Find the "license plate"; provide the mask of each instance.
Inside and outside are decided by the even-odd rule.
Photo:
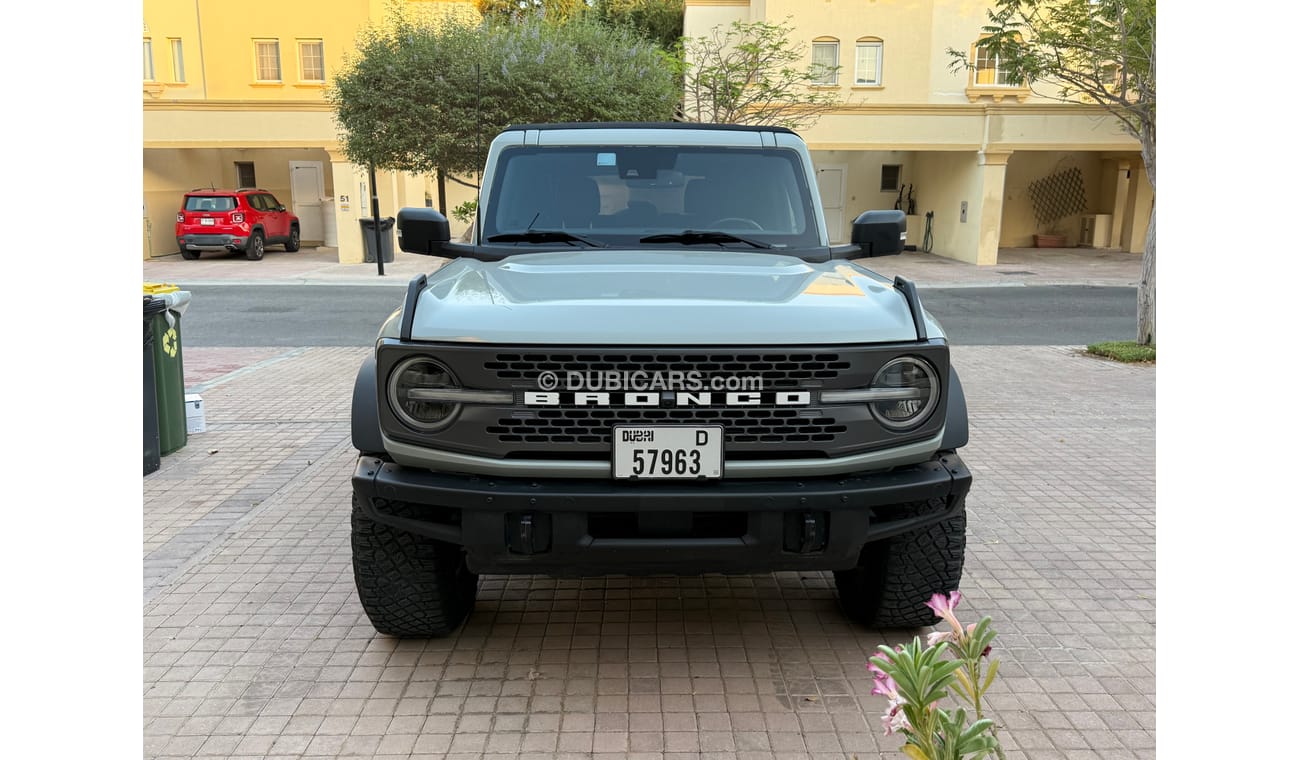
[[[215,226],[216,220],[212,218],[200,218],[200,224],[204,226]]]
[[[715,479],[721,477],[723,460],[723,428],[719,426],[697,427],[663,426],[639,426],[635,427],[615,427],[613,433],[613,470],[615,479]]]

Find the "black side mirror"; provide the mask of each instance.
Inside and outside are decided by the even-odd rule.
[[[905,213],[900,210],[872,210],[861,213],[852,224],[851,243],[860,248],[863,256],[870,257],[899,254],[903,251],[907,228]]]
[[[398,245],[403,252],[428,255],[445,255],[442,247],[450,241],[450,229],[448,219],[435,209],[420,207],[410,207],[399,210],[396,221]]]
[[[286,210],[286,206],[282,205],[278,205],[276,209],[277,211],[281,212],[285,212]]]

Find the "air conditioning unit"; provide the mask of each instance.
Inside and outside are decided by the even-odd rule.
[[[1095,248],[1104,248],[1109,247],[1111,228],[1112,214],[1083,214],[1081,220],[1079,242],[1080,246]]]

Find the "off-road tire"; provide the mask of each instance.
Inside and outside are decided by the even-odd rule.
[[[378,632],[397,637],[440,637],[453,633],[472,610],[476,596],[478,576],[468,571],[462,547],[395,529],[371,520],[360,507],[360,497],[353,493],[352,544],[354,577],[359,598],[370,621]],[[414,516],[412,508],[404,503],[376,500],[384,512],[402,516]]]
[[[200,258],[200,252],[186,249],[181,249],[180,253],[185,260],[195,260]]]
[[[297,252],[300,248],[300,235],[298,226],[292,227],[288,241],[284,243],[284,250],[287,252]]]
[[[926,527],[868,544],[862,550],[857,567],[834,573],[841,606],[846,615],[857,622],[880,628],[916,628],[935,624],[939,620],[925,604],[935,593],[947,593],[958,588],[963,569],[966,539],[966,511],[963,497],[959,512],[943,521]],[[926,502],[919,502],[916,509],[925,508]],[[939,506],[931,502],[929,508]]]
[[[264,257],[265,251],[265,240],[262,232],[253,232],[249,239],[245,249],[246,259],[254,261],[260,260]]]

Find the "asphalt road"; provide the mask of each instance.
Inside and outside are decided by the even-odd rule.
[[[383,286],[233,285],[185,287],[193,294],[193,303],[183,320],[183,341],[186,346],[363,346],[371,343],[381,322],[402,303],[404,288]],[[1135,289],[1118,287],[1061,286],[1057,287],[1019,287],[924,289],[920,292],[925,308],[941,322],[953,343],[963,345],[1080,345],[1105,340],[1127,340],[1133,338],[1136,316]]]

